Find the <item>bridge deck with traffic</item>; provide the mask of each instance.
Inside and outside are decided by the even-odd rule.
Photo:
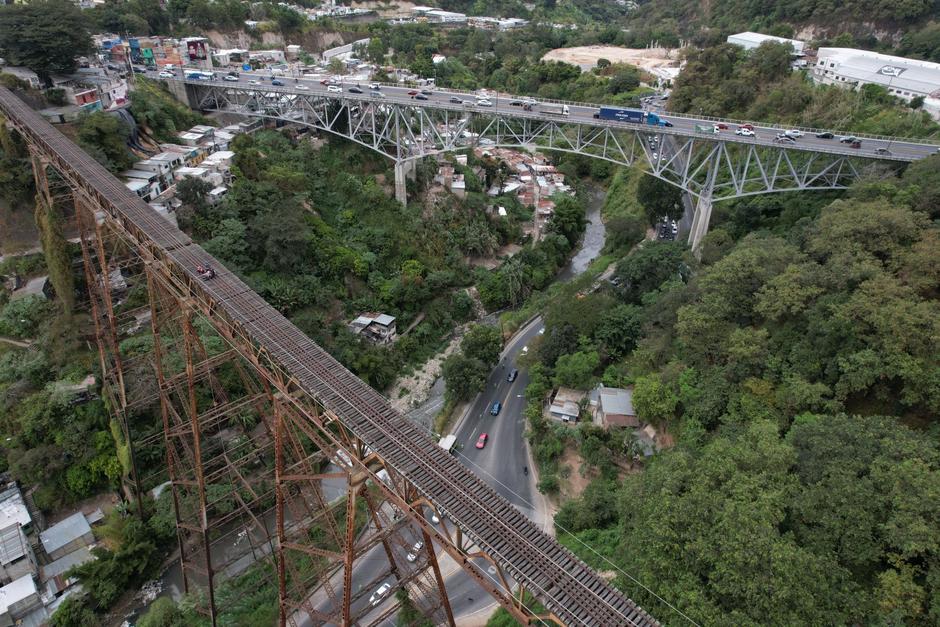
[[[106,216],[134,239],[134,245],[174,272],[189,276],[194,298],[212,303],[219,315],[231,321],[294,380],[301,389],[339,419],[351,431],[410,482],[426,498],[444,509],[475,543],[495,558],[564,623],[605,626],[621,625],[658,625],[656,620],[536,526],[410,422],[397,413],[381,395],[357,378],[180,230],[170,224],[91,157],[70,141],[10,91],[0,86],[0,111],[31,145],[60,172],[74,190],[105,210]],[[209,281],[200,280],[195,266],[209,262],[220,271]]]
[[[210,87],[243,90],[289,96],[315,96],[351,103],[373,104],[385,102],[398,105],[406,104],[417,108],[442,110],[534,120],[561,121],[592,126],[635,131],[644,126],[640,124],[595,118],[599,108],[606,105],[566,102],[569,113],[565,115],[554,114],[540,109],[540,104],[551,105],[557,102],[502,94],[492,95],[487,106],[476,105],[474,93],[448,89],[432,88],[424,99],[417,99],[415,95],[419,88],[387,84],[376,84],[380,89],[370,89],[368,84],[356,86],[350,83],[339,85],[340,91],[330,91],[321,81],[303,78],[275,77],[284,85],[272,85],[271,78],[247,72],[226,80],[189,79],[183,74],[175,74],[173,79],[157,79],[176,81],[196,89]],[[891,161],[910,162],[935,154],[940,146],[940,140],[902,138],[824,129],[799,129],[805,134],[794,142],[782,146],[776,139],[778,133],[795,127],[763,122],[749,122],[755,132],[753,136],[735,135],[735,128],[747,122],[666,112],[662,115],[672,124],[668,127],[649,127],[655,133],[684,137],[694,137],[736,144],[781,147],[791,150]],[[859,148],[852,148],[850,143],[839,142],[839,137],[854,136],[860,140]],[[701,132],[701,128],[714,129],[716,125],[727,127],[717,132]],[[525,101],[535,103],[530,111],[519,104]],[[816,136],[826,133],[832,135],[825,138]],[[355,87],[363,93],[351,92]]]

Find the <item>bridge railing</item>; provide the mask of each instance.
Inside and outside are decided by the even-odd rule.
[[[666,113],[662,116],[669,120],[680,119],[691,123],[704,122],[721,123],[737,126],[748,124],[765,129],[780,130],[799,130],[808,134],[831,133],[836,136],[853,136],[861,139],[933,146],[940,146],[940,138],[910,138],[816,128],[755,121],[745,121],[705,115],[698,116],[676,113]],[[599,104],[546,98],[539,98],[493,92],[493,98],[508,100],[532,100],[539,103],[565,104],[571,106],[598,109],[603,106],[612,106]],[[370,83],[388,87],[405,88],[409,86],[397,83],[374,81],[342,81],[343,85],[357,84],[364,85],[362,96],[367,96]],[[212,81],[189,79],[184,78],[184,82],[196,85],[224,86],[230,88],[245,86],[216,80]],[[462,91],[449,88],[436,87],[428,88],[438,93],[465,97],[477,95],[472,92]],[[267,87],[273,92],[282,91],[268,83],[263,83],[255,87]],[[293,93],[289,90],[290,84],[286,82],[284,92]],[[282,76],[273,77],[288,80],[292,77]],[[632,128],[636,125],[626,125],[625,127]],[[343,96],[349,97],[344,89]],[[444,106],[439,103],[434,103],[435,106]],[[534,117],[538,117],[538,112],[534,112]],[[423,88],[415,87],[416,91]],[[663,132],[664,128],[656,131]]]
[[[745,121],[729,118],[701,115],[696,116],[689,114],[666,112],[663,117],[682,119],[692,122],[705,121],[735,125],[751,124],[756,127],[781,130],[799,130],[805,133],[815,134],[829,132],[839,136],[854,136],[858,138],[892,142],[901,141],[908,143],[920,143],[940,146],[940,138],[908,138],[864,133],[836,131],[831,129],[798,126],[758,121]],[[620,106],[628,109],[630,105],[616,105],[592,103],[559,99],[517,95],[488,90],[479,90],[493,93],[493,98],[500,98],[508,100],[531,100],[543,103],[564,104],[578,107],[600,109],[601,107]],[[471,92],[436,86],[429,88],[436,92],[458,95],[475,95]],[[366,85],[375,83],[384,86],[401,88],[407,86],[400,83],[373,81],[365,81]],[[346,84],[353,81],[341,81]]]

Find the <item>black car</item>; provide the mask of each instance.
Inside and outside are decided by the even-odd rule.
[[[136,66],[132,68],[134,72],[140,74],[144,74],[148,71],[144,68]]]
[[[354,86],[347,90],[351,93],[357,94],[361,94],[364,92],[358,87]]]
[[[421,94],[428,96],[432,95],[433,92],[429,90],[425,89],[420,91]]]
[[[513,100],[509,102],[510,107],[511,106],[522,106],[523,104],[523,102],[519,100]]]
[[[667,127],[671,127],[675,126],[670,122],[666,120],[662,120],[664,126]]]
[[[823,132],[815,134],[815,137],[819,139],[832,139],[835,137],[833,133],[829,132]]]
[[[121,68],[114,64],[110,63],[108,63],[107,65],[106,63],[106,68],[113,71],[117,71],[121,69]]]
[[[508,375],[507,378],[507,382],[511,382],[515,381],[518,375],[518,370],[516,369],[512,369]]]
[[[417,100],[429,100],[428,96],[422,93],[418,93],[414,98]]]
[[[850,136],[843,136],[839,138],[839,142],[842,143],[846,143],[850,144],[854,143],[858,141],[856,137],[854,136],[848,135]]]
[[[229,71],[227,74],[227,76],[238,77],[239,75],[239,73],[234,71]]]
[[[448,101],[451,103],[459,104],[463,103],[461,99],[455,96],[451,96]]]

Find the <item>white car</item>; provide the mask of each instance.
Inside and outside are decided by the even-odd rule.
[[[803,137],[804,133],[799,130],[794,129],[790,130],[786,130],[783,134],[791,138],[795,139]]]
[[[159,73],[159,77],[162,78],[173,78],[174,74],[171,72],[164,71]]]
[[[296,86],[295,84],[295,88],[299,90],[303,90],[305,91],[309,89],[306,85],[301,84],[297,84]]]
[[[369,89],[375,91],[379,91],[381,88],[380,84],[375,83],[371,83],[373,84],[370,84]]]
[[[482,107],[492,107],[493,105],[492,101],[487,100],[483,99],[485,100],[481,100],[477,101],[476,105]]]
[[[232,82],[238,82],[238,77],[227,75],[223,77],[224,82],[225,81]]]
[[[740,135],[746,137],[754,137],[755,135],[754,131],[746,128],[739,128],[735,130],[735,135]]]
[[[407,560],[412,563],[416,561],[419,553],[424,546],[424,543],[421,541],[417,541],[413,546],[411,550],[407,555]]]
[[[342,92],[342,88],[336,85],[329,85],[327,88],[328,92],[333,93],[340,93]]]
[[[369,602],[372,607],[379,605],[384,599],[390,591],[391,587],[390,583],[384,583],[371,595]]]
[[[251,85],[259,85],[261,84],[260,81],[254,80],[249,81],[250,86]]]
[[[440,523],[440,519],[437,514],[432,512],[431,515],[430,519],[433,524],[438,524]]]

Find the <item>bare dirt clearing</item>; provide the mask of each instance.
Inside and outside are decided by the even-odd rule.
[[[594,67],[599,59],[603,58],[615,63],[627,63],[648,71],[655,73],[654,70],[665,68],[678,68],[680,60],[680,49],[655,48],[647,49],[636,49],[608,46],[593,45],[588,46],[554,49],[545,54],[542,59],[546,61],[559,61],[578,65],[584,72]]]

